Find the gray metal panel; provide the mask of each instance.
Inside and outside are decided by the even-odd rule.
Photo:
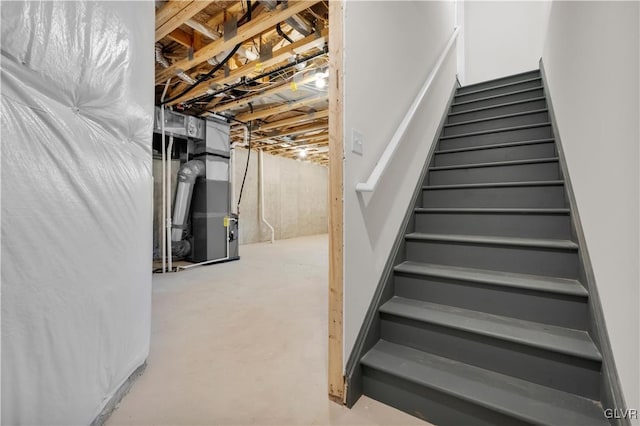
[[[230,147],[230,126],[228,123],[218,120],[208,119],[205,121],[206,125],[206,133],[205,144],[200,144],[196,146],[195,154],[200,154],[206,152],[229,157]]]
[[[229,182],[200,179],[195,184],[192,205],[192,231],[193,237],[191,257],[193,261],[198,262],[222,258],[226,256],[226,229],[224,225],[224,218],[228,216],[229,194]]]

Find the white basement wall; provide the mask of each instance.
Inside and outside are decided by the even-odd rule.
[[[640,4],[636,2],[553,2],[543,58],[548,84],[571,179],[611,343],[628,408],[640,408],[639,338],[640,334],[638,309],[640,277],[639,224],[640,181],[639,170],[639,116]]]
[[[151,136],[153,107],[154,62],[153,58],[154,2],[3,2],[2,7],[2,252],[2,425],[89,425],[121,385],[147,359],[150,336],[152,224]]]
[[[436,132],[455,84],[456,55],[453,49],[421,106],[389,167],[383,175],[374,194],[357,195],[355,185],[367,179],[454,31],[454,2],[345,2],[344,31],[344,121],[345,125],[344,198],[344,363],[349,356],[405,213]],[[364,135],[364,155],[351,153],[351,136],[354,128]]]
[[[264,170],[265,218],[274,228],[276,240],[327,233],[328,228],[328,179],[327,168],[320,165],[272,155],[264,154]],[[261,222],[258,209],[259,205],[258,155],[257,151],[252,151],[240,206],[239,230],[240,234],[240,244],[270,241],[271,233],[268,227]],[[235,182],[233,208],[235,210],[246,165],[248,150],[236,147],[234,176]]]
[[[464,79],[461,83],[466,85],[538,68],[538,62],[542,54],[549,12],[551,3],[547,1],[464,1],[465,65]]]

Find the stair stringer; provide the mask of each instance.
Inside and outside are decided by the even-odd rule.
[[[452,88],[449,99],[444,110],[428,154],[419,178],[416,183],[412,197],[400,226],[390,253],[384,268],[352,350],[347,361],[345,369],[345,405],[350,408],[355,404],[362,394],[362,378],[360,360],[374,345],[380,338],[379,308],[394,295],[393,280],[393,270],[395,266],[402,262],[405,256],[404,238],[406,233],[413,232],[414,224],[415,208],[419,207],[423,185],[434,157],[434,153],[438,146],[441,135],[453,102],[456,90],[460,85],[457,78]]]
[[[565,196],[570,209],[572,239],[579,244],[578,281],[585,286],[589,294],[588,303],[589,307],[588,312],[589,319],[588,332],[602,355],[602,367],[600,387],[601,391],[600,399],[603,410],[609,409],[625,412],[627,406],[625,402],[607,330],[601,303],[592,267],[572,185],[554,110],[552,100],[542,59],[540,59],[540,70],[553,134],[555,138],[561,173],[565,182]],[[615,418],[609,420],[613,424],[623,426],[631,426],[630,419]]]

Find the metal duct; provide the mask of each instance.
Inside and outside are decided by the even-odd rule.
[[[170,65],[168,61],[162,52],[163,47],[159,44],[155,44],[155,61],[165,68],[168,68]],[[180,78],[184,81],[191,85],[195,84],[196,80],[192,78],[184,72],[180,72],[175,75]]]
[[[304,18],[297,13],[284,21],[291,26],[295,30],[301,34],[306,36],[312,33],[313,31],[312,25]],[[277,0],[261,0],[260,2],[264,5],[266,9],[270,11],[276,8],[277,4],[278,4]]]
[[[173,216],[172,220],[173,224],[171,238],[172,244],[176,244],[173,253],[178,256],[184,256],[189,253],[190,249],[188,242],[183,241],[184,230],[186,229],[187,222],[194,186],[197,178],[205,176],[206,167],[204,161],[200,160],[191,160],[182,165],[178,172],[178,182],[174,204]]]

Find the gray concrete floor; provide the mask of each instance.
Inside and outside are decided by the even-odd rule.
[[[125,425],[426,425],[421,420],[365,397],[361,398],[351,411],[327,399],[327,235],[316,236],[240,246],[241,261],[193,269],[174,274],[154,275],[151,347],[147,368],[107,422],[106,426]]]

